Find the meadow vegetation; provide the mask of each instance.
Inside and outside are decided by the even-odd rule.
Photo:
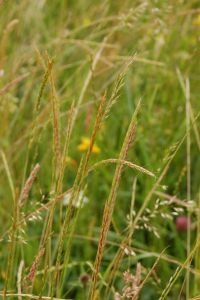
[[[120,300],[124,299],[141,300],[195,300],[200,299],[200,136],[199,130],[200,100],[199,54],[200,38],[200,10],[199,1],[126,0],[122,1],[107,0],[103,1],[37,0],[2,0],[0,6],[0,202],[0,298],[5,299],[57,299]]]

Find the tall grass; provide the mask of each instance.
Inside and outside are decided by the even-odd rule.
[[[199,124],[200,106],[199,102],[198,51],[200,19],[200,12],[197,1],[168,1],[102,1],[13,1],[0,1],[1,14],[0,25],[0,95],[1,99],[0,154],[0,296],[4,299],[113,299],[117,300],[128,299],[200,299],[199,224],[199,176],[200,162],[199,157],[200,145]]]

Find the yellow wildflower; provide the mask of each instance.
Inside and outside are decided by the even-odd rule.
[[[195,19],[194,18],[193,24],[197,26],[200,26],[200,15],[199,13]]]
[[[85,137],[84,136],[81,140],[81,142],[78,146],[78,150],[81,152],[87,151],[88,150],[90,146],[90,142],[91,142],[89,138]],[[101,150],[95,143],[92,148],[92,153],[93,153],[97,154],[101,152]]]

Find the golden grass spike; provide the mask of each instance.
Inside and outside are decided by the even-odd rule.
[[[122,165],[127,166],[138,171],[143,173],[152,177],[156,177],[155,176],[152,172],[148,170],[143,167],[137,165],[131,162],[125,160],[115,159],[105,159],[107,160],[103,160],[94,164],[89,170],[89,172],[92,171],[98,167],[105,164],[111,164],[109,163],[114,164],[121,163]]]
[[[23,206],[25,202],[28,197],[30,191],[38,173],[40,169],[40,165],[37,163],[31,172],[22,190],[19,200],[19,205],[22,206]]]
[[[94,298],[97,282],[99,270],[102,259],[107,237],[108,231],[111,223],[112,217],[113,212],[116,200],[118,187],[120,182],[121,176],[123,169],[123,165],[120,161],[125,160],[127,156],[129,149],[134,137],[136,117],[140,107],[141,101],[140,100],[134,113],[125,137],[119,156],[119,161],[116,168],[112,183],[112,186],[107,200],[105,204],[102,221],[101,230],[99,241],[96,257],[94,265],[94,271],[92,277],[92,283],[91,283],[89,299],[93,300]]]

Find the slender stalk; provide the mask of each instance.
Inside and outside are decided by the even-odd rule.
[[[190,87],[188,77],[186,80],[185,88],[186,108],[186,129],[187,135],[186,146],[187,166],[187,201],[189,202],[191,199],[191,146],[190,127]],[[189,269],[187,269],[186,274],[186,298],[189,299],[190,291],[190,274]],[[189,256],[191,249],[190,247],[191,243],[191,230],[190,226],[188,226],[187,231],[187,257]],[[188,208],[188,212],[187,212],[189,221],[191,218],[191,212]],[[188,261],[188,268],[190,264],[190,261]]]
[[[200,238],[198,235],[196,241],[196,242],[193,248],[187,257],[187,258],[184,263],[180,266],[178,266],[173,275],[170,279],[168,283],[162,292],[161,296],[160,296],[159,300],[163,300],[166,299],[167,296],[170,291],[175,283],[177,279],[180,275],[183,269],[186,268],[186,270],[188,270],[188,266],[193,258],[196,252],[200,245]],[[187,299],[189,299],[188,297]]]
[[[5,284],[4,286],[3,299],[6,299],[7,289],[12,286],[13,277],[14,263],[14,259],[16,251],[16,247],[17,231],[17,227],[19,212],[18,198],[16,197],[15,199],[13,211],[13,220],[11,233],[10,240],[10,245],[8,255],[7,265],[6,276]]]
[[[97,282],[99,270],[102,259],[107,237],[108,231],[111,223],[112,217],[117,195],[117,191],[119,186],[121,176],[123,169],[123,165],[120,161],[126,159],[131,143],[132,143],[135,131],[136,116],[137,116],[140,106],[141,102],[139,102],[135,112],[130,123],[128,130],[123,143],[119,157],[119,162],[116,167],[116,170],[114,175],[110,192],[109,196],[105,204],[102,221],[101,230],[99,241],[98,248],[94,265],[94,269],[92,277],[92,281],[89,294],[89,299],[93,300],[94,299]]]
[[[41,101],[48,78],[52,68],[52,62],[49,62],[45,73],[42,80],[37,98],[35,103],[34,112],[33,111],[34,118],[31,130],[30,138],[29,140],[27,152],[25,161],[24,174],[22,185],[23,186],[26,179],[27,173],[28,165],[30,158],[30,153],[34,143],[35,137],[36,139],[37,129],[37,125],[39,124],[38,115],[40,109]],[[35,154],[37,152],[36,148],[35,150]],[[35,156],[34,154],[33,156]]]
[[[186,156],[187,184],[187,201],[188,203],[191,199],[191,125],[190,123],[191,117],[193,121],[193,115],[191,115],[190,93],[190,83],[188,78],[184,79],[180,71],[178,70],[177,69],[177,73],[182,90],[185,97],[185,104],[186,124]],[[190,273],[187,268],[186,275],[186,298],[189,299],[190,289]],[[190,253],[191,235],[191,230],[190,226],[188,226],[187,231],[187,258],[189,254]],[[191,212],[188,208],[187,215],[187,216],[190,221],[191,216]],[[195,120],[193,126],[195,132]],[[187,262],[190,264],[190,261]],[[198,143],[198,138],[197,141]]]
[[[61,229],[61,233],[59,238],[58,249],[55,272],[54,282],[56,282],[57,292],[57,296],[60,293],[59,284],[61,284],[61,291],[63,287],[63,280],[60,278],[64,278],[67,268],[70,250],[71,249],[72,237],[74,232],[75,224],[76,224],[78,211],[74,213],[73,203],[71,202],[75,201],[76,202],[79,196],[79,193],[82,188],[84,179],[88,171],[88,166],[89,162],[96,136],[101,124],[105,109],[106,102],[106,98],[107,97],[103,96],[98,110],[92,134],[91,139],[90,145],[85,157],[81,161],[77,174],[72,190],[69,202],[68,210],[67,210],[63,225]],[[61,272],[61,276],[59,276],[59,268],[63,249],[65,242],[67,245],[67,250],[64,256],[64,261],[65,269]],[[66,240],[65,236],[68,236],[67,242]]]

